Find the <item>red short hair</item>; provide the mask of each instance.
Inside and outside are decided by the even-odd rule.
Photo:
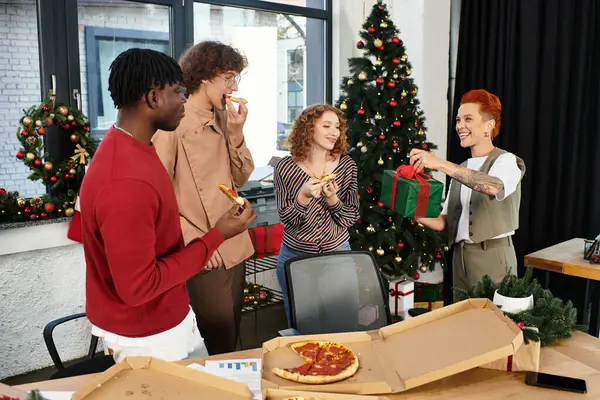
[[[502,106],[500,101],[497,96],[482,89],[476,89],[468,92],[463,95],[460,103],[461,105],[466,103],[479,104],[480,108],[480,111],[487,120],[492,119],[496,122],[491,136],[493,140],[499,133],[501,125],[501,116]]]

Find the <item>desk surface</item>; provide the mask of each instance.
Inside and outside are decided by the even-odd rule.
[[[600,265],[596,264],[591,264],[586,260],[583,259],[584,244],[584,239],[579,238],[575,238],[547,248],[538,251],[525,256],[525,266],[531,266],[537,269],[541,269],[573,276],[600,281]]]
[[[403,399],[429,399],[433,398],[456,399],[500,399],[513,398],[523,400],[532,399],[573,399],[576,395],[572,393],[526,386],[523,373],[512,373],[476,368],[414,389],[407,392],[394,395],[386,395],[390,400]],[[560,341],[558,344],[541,349],[540,372],[569,376],[583,379],[587,381],[588,393],[584,399],[600,399],[600,340],[584,333],[575,332],[572,339]],[[19,386],[25,390],[36,389],[47,391],[75,391],[88,381],[92,375],[50,381],[46,381]],[[260,357],[260,349],[255,349],[205,358],[213,359],[249,358]],[[181,361],[184,365],[194,362],[203,363],[205,359]]]

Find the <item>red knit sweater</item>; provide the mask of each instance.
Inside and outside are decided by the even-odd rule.
[[[111,333],[129,337],[145,337],[165,331],[178,325],[189,312],[189,301],[185,281],[203,269],[211,255],[225,239],[214,228],[201,238],[184,247],[176,198],[168,175],[153,147],[142,143],[112,127],[104,137],[88,169],[81,188],[81,209],[82,235],[87,268],[86,277],[86,315],[94,325]]]

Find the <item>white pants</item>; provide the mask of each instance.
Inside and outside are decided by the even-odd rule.
[[[188,358],[195,358],[209,356],[204,341],[197,327],[195,315],[190,306],[190,311],[182,322],[178,325],[166,331],[151,336],[136,338],[126,337],[114,334],[92,325],[92,334],[99,337],[103,340],[105,354],[112,354],[117,363],[123,361],[126,357],[133,356],[148,356],[158,358],[167,361],[177,361]]]

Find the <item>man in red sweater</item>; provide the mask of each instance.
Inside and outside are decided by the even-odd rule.
[[[195,316],[190,306],[185,282],[204,268],[214,252],[225,240],[245,231],[256,215],[247,201],[243,212],[237,216],[235,206],[217,222],[215,228],[184,246],[177,203],[170,179],[150,140],[157,130],[174,131],[184,115],[185,96],[181,84],[183,80],[181,68],[171,57],[156,51],[143,49],[130,49],[119,55],[110,66],[109,90],[118,112],[117,122],[107,131],[86,174],[81,190],[82,235],[87,266],[86,281],[86,313],[92,324],[92,333],[103,338],[104,343],[117,362],[128,356],[152,356],[172,361],[182,359],[203,347],[203,341],[196,327]]]

